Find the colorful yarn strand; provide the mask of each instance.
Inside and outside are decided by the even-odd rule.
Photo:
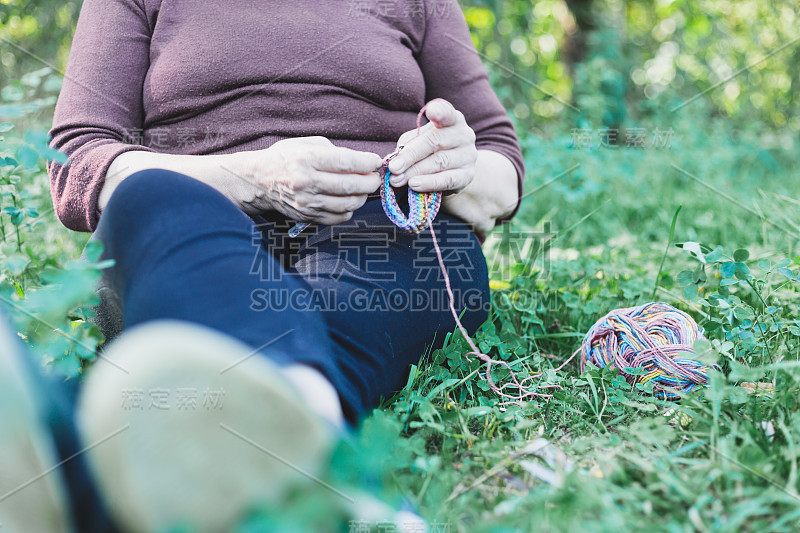
[[[493,359],[478,348],[461,322],[455,306],[455,300],[449,277],[432,223],[440,208],[442,197],[442,192],[419,193],[409,189],[409,216],[404,215],[397,203],[395,193],[389,182],[388,164],[404,147],[400,146],[397,150],[385,158],[380,170],[383,180],[381,191],[382,204],[387,217],[397,226],[411,233],[418,233],[429,227],[440,269],[443,275],[448,296],[449,308],[457,327],[469,344],[471,351],[465,355],[469,361],[469,356],[475,356],[486,364],[484,376],[491,390],[505,400],[501,405],[513,403],[519,404],[534,397],[551,397],[551,395],[535,392],[527,389],[525,383],[542,375],[536,374],[519,381],[511,367],[506,361]],[[498,386],[490,375],[495,364],[508,370],[511,382]],[[420,110],[417,119],[417,137],[420,133],[421,121],[428,104]],[[558,385],[545,385],[539,388],[562,388]]]
[[[579,350],[581,354],[581,372],[589,362],[598,367],[614,366],[630,384],[653,382],[653,392],[665,399],[678,399],[681,394],[707,384],[709,368],[692,358],[694,354],[693,343],[704,337],[704,330],[687,314],[663,302],[657,302],[628,308],[614,310],[599,320],[587,333]]]

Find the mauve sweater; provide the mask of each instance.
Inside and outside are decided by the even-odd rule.
[[[336,145],[385,155],[394,150],[399,135],[415,127],[416,115],[425,102],[441,96],[463,113],[476,134],[476,147],[500,152],[515,164],[521,195],[525,168],[513,126],[488,81],[488,76],[473,45],[462,12],[456,0],[85,0],[82,6],[62,88],[55,110],[51,146],[68,154],[68,164],[48,163],[55,210],[62,223],[73,230],[94,231],[98,221],[97,199],[111,161],[125,151],[140,150],[178,154],[214,154],[263,149],[284,138],[321,135]]]

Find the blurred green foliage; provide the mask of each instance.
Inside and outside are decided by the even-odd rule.
[[[47,160],[66,161],[66,156],[48,147],[48,136],[41,124],[50,116],[60,84],[60,77],[46,66],[27,73],[2,86],[0,108],[0,308],[3,320],[10,318],[21,335],[57,373],[70,378],[79,375],[85,363],[95,361],[97,348],[102,339],[99,329],[89,322],[95,300],[94,287],[99,277],[99,266],[94,263],[101,255],[97,245],[87,251],[88,261],[77,261],[87,237],[67,230],[56,221],[45,166]]]
[[[48,65],[61,70],[65,66],[81,3],[76,1],[30,0],[0,0],[0,64],[0,86],[4,86],[11,80],[20,78],[25,73]]]
[[[796,29],[800,18],[795,1],[719,0],[645,0],[641,1],[599,0],[588,2],[553,0],[528,1],[464,0],[462,4],[476,44],[493,79],[494,85],[521,128],[535,132],[553,123],[597,127],[623,124],[628,116],[634,121],[665,113],[705,90],[712,114],[747,121],[755,120],[779,127],[790,126],[793,131],[800,131],[799,102],[800,48]],[[729,80],[742,69],[752,65],[747,71]],[[689,105],[681,112],[693,114]]]
[[[663,113],[705,90],[712,114],[746,121],[755,120],[800,132],[799,98],[800,46],[796,46],[799,18],[796,0],[761,2],[757,0],[583,0],[460,0],[475,43],[491,73],[494,86],[521,128],[534,132],[554,123],[596,127],[624,124],[627,117],[634,121]],[[42,0],[0,0],[0,87],[43,65],[41,60],[63,70],[81,2]],[[748,71],[727,80],[749,65]]]

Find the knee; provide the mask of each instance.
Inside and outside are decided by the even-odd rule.
[[[190,202],[189,197],[206,194],[205,189],[219,195],[214,189],[190,177],[179,173],[161,169],[148,169],[134,173],[121,182],[114,191],[101,215],[96,232],[97,237],[107,248],[112,247],[121,237],[128,238],[135,235],[152,233],[155,228],[169,226],[167,218],[175,216],[176,207],[181,203]]]
[[[121,215],[140,215],[149,211],[163,208],[166,204],[185,198],[186,194],[197,188],[210,188],[197,180],[179,173],[162,169],[146,169],[132,174],[120,183],[114,191],[102,215],[103,218],[114,217]]]
[[[132,174],[118,185],[101,215],[98,230],[105,234],[115,227],[128,228],[163,224],[165,217],[170,218],[175,216],[178,211],[187,209],[197,213],[217,210],[220,206],[235,207],[226,197],[216,190],[200,181],[180,173],[162,169],[146,169]]]

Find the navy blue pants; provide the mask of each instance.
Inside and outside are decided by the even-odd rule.
[[[404,385],[410,366],[427,351],[441,346],[446,334],[455,328],[430,232],[410,236],[389,222],[378,199],[368,201],[347,223],[334,226],[311,226],[295,240],[286,234],[294,222],[273,211],[251,218],[215,189],[179,173],[157,169],[138,172],[121,182],[102,215],[96,235],[105,246],[104,257],[117,261],[110,274],[123,303],[125,328],[157,319],[178,319],[205,325],[239,339],[282,364],[309,364],[330,379],[340,397],[345,417],[352,423]],[[488,316],[489,294],[486,264],[477,238],[464,224],[442,212],[433,223],[456,296],[455,305],[466,328],[473,333]]]

